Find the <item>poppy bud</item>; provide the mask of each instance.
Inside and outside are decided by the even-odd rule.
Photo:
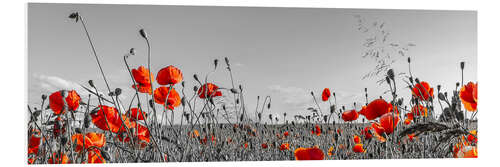
[[[445,101],[446,98],[443,93],[439,93],[438,96],[439,99],[443,101]]]
[[[336,94],[336,93],[334,92],[332,93],[335,98]]]
[[[230,67],[229,60],[227,57],[225,57],[225,61],[227,66]]]
[[[89,80],[88,82],[91,87],[95,88],[95,86],[93,82],[93,80]]]
[[[385,78],[387,83],[390,84],[391,82],[390,83],[390,79],[387,75]]]
[[[365,93],[367,93],[367,88],[364,89]]]
[[[216,69],[218,64],[218,59],[216,59],[215,58],[214,63],[215,68],[213,69]]]
[[[328,117],[329,116],[325,115],[323,117],[324,122],[327,122]]]
[[[131,55],[135,55],[135,49],[133,48],[132,47],[129,51],[130,56]]]
[[[392,80],[394,80],[395,76],[393,69],[389,69],[387,72],[388,77]]]
[[[239,104],[239,98],[236,99],[236,104]]]
[[[243,90],[242,85],[239,85],[239,88],[242,93]]]
[[[154,102],[151,98],[149,101],[149,104],[152,109],[154,105]]]
[[[240,119],[241,123],[242,122],[244,118],[244,114],[241,114]]]
[[[342,110],[346,111],[345,110],[345,106],[342,106]]]
[[[61,138],[61,144],[64,145],[67,143],[68,139],[67,137],[63,136]]]
[[[257,115],[260,122],[262,115],[262,113],[258,113]]]
[[[213,105],[215,105],[213,98],[209,98],[209,102]]]
[[[91,119],[90,115],[86,114],[84,118],[84,126],[85,128],[89,128]]]
[[[44,94],[41,96],[42,100],[46,100],[47,96],[47,95]]]
[[[417,78],[415,78],[416,83],[420,83],[420,80]]]
[[[414,77],[409,77],[410,82],[413,84],[413,80],[414,82],[413,78]]]
[[[116,96],[119,96],[122,92],[123,91],[119,88],[116,88],[115,91]]]
[[[295,122],[293,121],[291,122],[292,126],[295,126]]]
[[[223,110],[226,110],[226,106],[224,105],[222,106]]]
[[[77,18],[79,14],[77,13],[79,12],[73,12],[75,13],[71,13],[69,16],[69,18],[73,19]]]
[[[441,85],[437,85],[437,87],[438,93],[441,89]]]
[[[460,62],[460,66],[461,70],[463,70],[465,66],[465,62]]]
[[[182,106],[185,106],[185,97],[183,97],[182,96],[181,101]]]
[[[312,92],[311,90],[311,95],[314,96],[313,90]]]
[[[403,103],[403,99],[401,97],[398,101],[398,105],[400,105],[400,107]]]
[[[407,60],[409,64],[411,61],[410,57],[409,56]]]
[[[185,81],[182,81],[181,84],[182,87],[185,87]]]
[[[198,88],[197,86],[194,86],[193,89],[195,92],[199,89]]]
[[[111,157],[110,156],[108,152],[104,150],[101,150],[102,155],[105,160],[110,160]]]
[[[142,37],[146,39],[148,38],[147,34],[144,29],[140,29],[139,32]]]
[[[194,74],[193,77],[195,80],[199,82],[199,79],[197,74]]]
[[[115,93],[114,92],[110,92],[109,91],[108,96],[115,96]]]
[[[271,103],[268,103],[267,108],[270,109],[271,105]]]
[[[457,89],[460,85],[460,82],[457,82],[456,85]]]
[[[269,118],[272,122],[272,114],[269,114]]]
[[[238,94],[241,92],[237,89],[233,88],[229,90],[234,94]]]

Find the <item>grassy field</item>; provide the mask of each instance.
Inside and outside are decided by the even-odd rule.
[[[223,88],[206,81],[210,73],[202,78],[195,74],[191,80],[198,85],[191,88],[185,87],[185,80],[181,70],[174,66],[167,66],[154,73],[150,72],[151,58],[148,33],[144,30],[138,30],[148,47],[148,64],[133,68],[127,63],[128,57],[136,54],[132,48],[122,59],[130,76],[131,86],[135,93],[131,101],[121,102],[122,89],[110,86],[103,70],[82,16],[73,12],[68,18],[81,25],[91,44],[93,55],[96,59],[106,87],[98,89],[92,80],[82,86],[86,92],[78,92],[74,90],[63,90],[52,92],[48,95],[41,95],[41,106],[34,107],[28,104],[29,119],[27,133],[28,142],[27,151],[27,164],[66,163],[113,163],[160,162],[237,161],[314,160],[377,159],[450,158],[477,158],[477,82],[458,82],[453,92],[443,92],[440,85],[433,85],[419,79],[411,74],[411,67],[405,76],[396,77],[392,68],[384,71],[382,82],[392,97],[384,99],[376,95],[369,95],[365,87],[366,102],[360,110],[351,110],[338,106],[335,93],[326,88],[321,92],[310,92],[317,107],[307,108],[310,114],[287,116],[294,119],[278,120],[273,113],[269,113],[271,106],[271,97],[265,97],[255,111],[246,111],[243,84],[234,82],[232,67],[229,60],[226,56],[221,64],[218,59],[213,60],[212,73],[221,68],[227,74],[231,81],[229,88]],[[396,82],[408,86],[403,91],[411,92],[411,96],[403,98],[396,89]],[[322,111],[317,103],[329,104],[330,108]],[[181,120],[173,120],[172,114],[182,114]],[[229,101],[222,102],[217,99],[223,96],[229,97]],[[463,74],[465,62],[458,63]],[[89,93],[89,97],[79,97],[85,93]],[[105,95],[97,90],[106,90]],[[412,62],[408,57],[408,67]]]

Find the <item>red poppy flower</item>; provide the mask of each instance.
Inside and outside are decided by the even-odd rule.
[[[357,153],[363,153],[367,151],[363,148],[363,144],[355,144],[353,148],[353,151]]]
[[[32,133],[29,139],[28,144],[28,154],[38,154],[39,147],[41,143],[41,138],[40,133],[41,132],[37,131],[33,133]]]
[[[454,148],[454,157],[457,158],[476,158],[478,157],[477,148],[476,146],[470,146],[465,144],[459,145],[461,144],[456,144]]]
[[[169,89],[171,88],[162,86],[156,89],[155,88],[154,94],[155,102],[159,104],[163,105],[169,109],[172,110],[180,105],[181,101],[181,99],[179,95],[176,90],[172,87],[169,94]],[[167,100],[167,96],[168,94],[168,98]],[[166,105],[165,103],[166,101]]]
[[[331,96],[330,89],[329,88],[325,88],[322,93],[322,101],[327,101],[330,97]]]
[[[67,110],[74,111],[79,107],[80,97],[74,90],[72,90],[67,92],[65,97],[62,97],[61,91],[59,91],[52,93],[49,97],[49,105],[50,107],[56,115],[60,114],[64,114]]]
[[[187,134],[193,138],[196,138],[200,136],[198,130],[193,130],[193,133],[189,133]]]
[[[407,125],[411,124],[412,120],[407,118],[408,119],[405,119],[404,123]]]
[[[393,107],[392,104],[386,102],[385,100],[381,99],[376,99],[368,104],[365,109],[365,107],[358,113],[363,115],[369,120],[373,120],[381,116],[386,113],[393,111]]]
[[[407,113],[406,116],[407,119],[412,120],[414,119],[414,113]]]
[[[281,151],[285,150],[289,150],[290,148],[290,144],[288,143],[283,143],[282,145],[281,143],[280,149]]]
[[[372,129],[376,132],[374,134],[377,140],[381,142],[385,142],[386,140],[384,136],[383,138],[383,136],[385,132],[385,130],[379,123],[375,122],[371,125]]]
[[[87,149],[90,147],[99,147],[99,148],[104,146],[106,142],[104,134],[100,133],[90,132],[85,135],[85,149]],[[81,134],[74,134],[71,139],[76,145],[75,151],[78,152],[82,151],[84,143],[83,142],[83,135]]]
[[[106,163],[106,162],[103,156],[102,155],[100,150],[96,148],[93,148],[88,151],[88,163]]]
[[[221,91],[217,90],[220,88],[214,84],[210,83],[206,83],[200,89],[199,88],[197,93],[200,98],[213,97],[222,96],[222,95]]]
[[[328,155],[331,156],[335,155],[334,154],[334,148],[335,147],[331,146],[328,151]]]
[[[322,135],[321,134],[321,129],[319,125],[315,125],[315,127],[311,132],[312,134],[316,134],[318,136]]]
[[[414,114],[411,112],[406,114],[406,118],[404,122],[406,125],[412,124],[410,123],[412,122],[414,118]]]
[[[58,153],[60,154],[53,153],[51,157],[49,157],[48,162],[50,164],[66,164],[70,163],[70,159],[69,158],[66,154],[62,153]]]
[[[373,136],[371,132],[372,127],[370,126],[365,127],[361,132],[361,136],[362,134],[365,138],[366,139],[371,139]]]
[[[417,105],[412,107],[411,112],[414,114],[412,115],[418,116],[422,116],[427,117],[427,113],[428,109],[425,107],[419,104],[417,107]]]
[[[182,81],[183,78],[182,73],[179,69],[175,67],[170,65],[170,66],[163,68],[158,72],[156,80],[157,80],[158,84],[163,85],[173,85],[178,83]]]
[[[469,132],[471,134],[468,134],[467,139],[469,142],[477,143],[478,140],[476,136],[477,136],[477,130],[473,130]]]
[[[117,109],[113,107],[106,106],[102,105],[104,106],[98,106],[100,109],[95,113],[91,114],[92,120],[95,126],[103,130],[109,130],[115,133],[122,132],[126,131],[125,130],[125,126],[124,128],[123,124],[129,128],[135,127],[135,122],[134,122],[123,114],[119,114]],[[124,122],[121,121],[120,116],[121,116]]]
[[[324,154],[322,150],[317,147],[308,148],[304,148],[300,147],[301,148],[297,148],[294,152],[294,155],[296,160],[323,160],[325,155]]]
[[[130,112],[130,118],[133,120],[145,120],[145,117],[147,117],[147,113],[141,111],[140,109],[136,108],[131,108],[129,112]],[[144,118],[143,116],[144,114]]]
[[[342,114],[342,119],[346,122],[354,121],[355,120],[359,117],[358,112],[355,111],[357,110],[350,110],[348,111],[344,111]]]
[[[55,137],[56,135],[56,137],[66,132],[66,128],[65,124],[66,125],[64,121],[62,121],[61,117],[57,116],[54,120],[55,124],[54,122],[53,129],[53,133]]]
[[[427,82],[423,81],[414,86],[412,90],[412,94],[414,97],[418,97],[420,100],[424,100],[426,101],[430,99],[430,97],[433,97],[433,90]]]
[[[360,137],[356,135],[354,135],[353,139],[354,143],[359,144],[361,141]]]
[[[245,142],[243,146],[245,148],[249,147],[248,146],[248,142]]]
[[[136,69],[132,69],[132,74],[136,83],[136,85],[132,85],[132,88],[137,88],[138,92],[151,94],[152,93],[151,84],[152,83],[150,79],[150,78],[153,79],[153,74],[150,73],[148,69],[142,66],[140,66],[140,67]]]
[[[459,95],[461,100],[464,105],[465,109],[468,111],[476,111],[477,109],[477,87],[477,83],[475,84],[471,82],[469,82],[469,83],[463,86],[460,90],[460,91]]]
[[[144,126],[140,124],[137,124],[136,129],[137,127],[137,138],[140,144],[141,148],[145,148],[146,145],[150,143],[150,133],[148,129]]]
[[[289,132],[287,131],[285,131],[283,135],[286,137],[289,136]]]
[[[393,132],[399,121],[399,118],[395,113],[393,117],[393,113],[387,113],[382,116],[381,115],[380,121],[380,125],[384,128],[384,132],[387,134],[391,134]]]
[[[34,163],[36,159],[34,158],[29,158],[28,160],[28,164],[34,164]]]
[[[261,143],[261,147],[264,149],[267,149],[268,147],[267,143],[263,143],[262,145]]]
[[[409,141],[413,141],[415,137],[416,134],[414,133],[406,135],[408,136],[408,139]]]

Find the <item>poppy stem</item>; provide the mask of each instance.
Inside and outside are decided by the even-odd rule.
[[[101,73],[103,77],[103,79],[106,85],[109,92],[112,92],[108,83],[105,75],[101,65],[95,49],[94,45],[92,41],[89,33],[84,22],[83,16],[82,18],[81,15],[78,15],[78,16],[80,19],[86,35],[91,46],[92,52],[95,58]]]

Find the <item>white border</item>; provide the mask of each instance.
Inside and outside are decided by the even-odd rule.
[[[497,46],[500,28],[498,16],[500,16],[498,9],[499,5],[492,1],[440,0],[414,0],[410,1],[394,0],[355,0],[337,1],[315,0],[255,0],[251,1],[239,0],[191,0],[187,2],[180,0],[109,0],[104,3],[114,4],[138,4],[216,6],[251,6],[274,7],[305,7],[328,8],[366,8],[389,9],[420,9],[443,10],[478,10],[478,68],[479,91],[480,97],[479,112],[479,159],[436,159],[414,160],[359,160],[335,161],[296,162],[292,161],[270,162],[221,162],[199,163],[135,164],[113,164],[108,166],[202,166],[279,166],[296,167],[311,166],[338,166],[342,165],[355,166],[405,166],[403,167],[428,165],[437,166],[471,166],[481,164],[496,164],[499,134],[498,129],[499,116],[498,101],[500,77],[498,73],[500,70]],[[25,132],[26,112],[27,73],[26,24],[26,3],[32,1],[22,0],[3,2],[0,6],[2,24],[0,34],[0,38],[2,49],[0,53],[2,60],[0,80],[1,86],[0,96],[1,100],[0,132],[2,165],[26,166],[25,158],[26,148]],[[103,3],[98,0],[81,0],[75,1],[52,0],[48,1],[33,1],[37,2],[80,3]]]

